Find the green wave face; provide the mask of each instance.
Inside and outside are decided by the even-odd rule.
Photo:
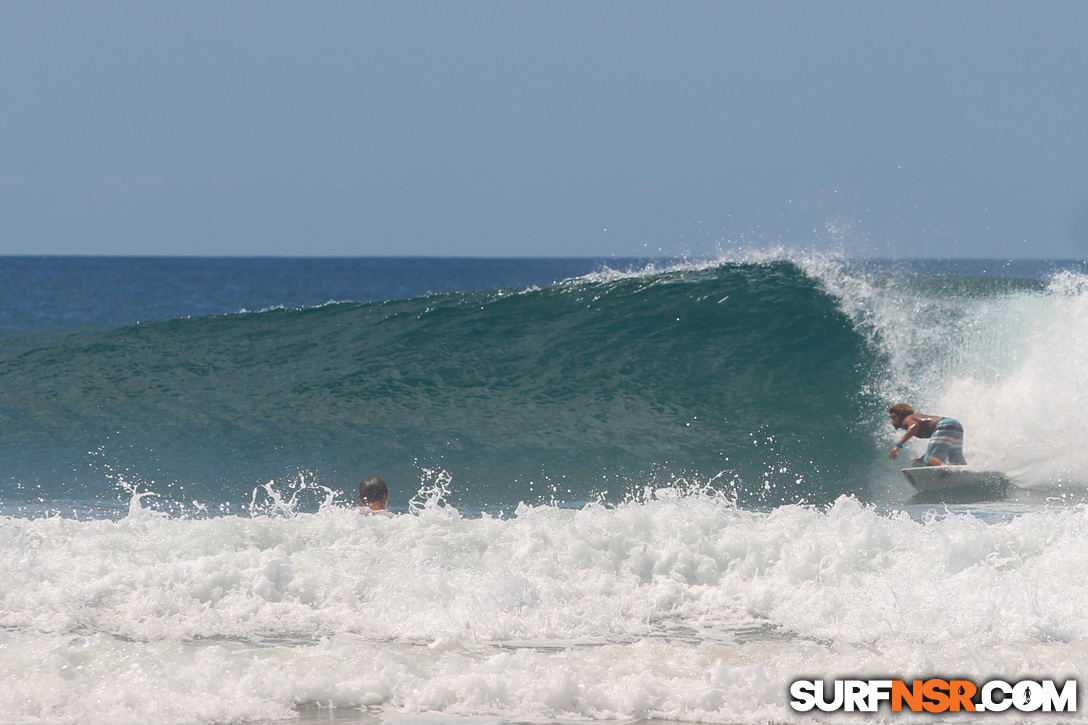
[[[185,319],[70,335],[58,343],[0,362],[0,406],[10,475],[29,491],[34,481],[65,487],[75,496],[113,496],[116,478],[127,474],[166,496],[172,487],[211,501],[242,501],[260,483],[305,471],[324,485],[347,492],[362,475],[378,472],[400,491],[415,491],[420,478],[439,468],[452,475],[452,502],[484,509],[541,501],[618,500],[649,487],[678,483],[711,487],[755,507],[797,501],[826,502],[847,491],[865,498],[865,473],[876,451],[870,434],[858,428],[877,405],[861,394],[877,357],[820,284],[788,261],[573,280],[544,288],[439,295],[372,304],[340,303],[310,308]]]

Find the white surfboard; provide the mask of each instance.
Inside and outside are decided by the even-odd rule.
[[[901,469],[904,475],[913,486],[920,491],[937,491],[967,489],[1001,490],[1013,485],[1008,476],[1000,471],[971,469],[961,466],[924,466]]]

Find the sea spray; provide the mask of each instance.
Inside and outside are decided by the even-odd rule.
[[[856,270],[842,263],[808,260],[804,264],[840,302],[842,307],[884,360],[871,368],[866,390],[889,403],[906,400],[919,410],[957,417],[966,428],[965,452],[971,465],[1009,471],[1021,486],[1083,489],[1088,481],[1088,468],[1079,460],[1077,438],[1079,412],[1088,402],[1088,368],[1088,295],[1083,272],[1068,270],[1052,273],[1048,280],[994,277],[944,276]],[[878,412],[871,423],[875,434],[888,430],[886,418]]]
[[[961,374],[954,377],[941,403],[951,409],[964,409],[984,446],[984,458],[996,468],[1009,470],[1027,485],[1060,485],[1080,489],[1088,479],[1088,466],[1080,452],[1083,412],[1088,405],[1088,276],[1067,272],[1052,278],[1044,293],[1021,304],[1031,312],[1022,314],[1031,323],[1017,325],[1014,336],[1000,330],[1001,338],[1017,337],[1021,348],[1002,374],[988,375]]]

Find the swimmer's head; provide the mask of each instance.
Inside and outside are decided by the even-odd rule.
[[[386,484],[383,479],[377,476],[368,476],[361,481],[359,485],[359,497],[362,504],[368,506],[375,504],[381,504],[383,508],[389,496],[389,492]]]

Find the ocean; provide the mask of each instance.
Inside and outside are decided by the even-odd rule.
[[[707,260],[273,259],[0,257],[0,723],[354,723],[412,725],[673,721],[706,723],[965,722],[963,714],[794,712],[789,685],[802,678],[1068,680],[1088,670],[1088,459],[1084,457],[1088,398],[1088,264],[1075,261],[932,260],[864,261],[786,253]],[[917,495],[887,455],[896,439],[885,409],[899,401],[962,420],[971,467],[1005,471],[1016,485],[1006,492]],[[389,482],[391,518],[355,511],[358,480],[373,473]],[[1082,715],[1010,712],[984,718],[1001,721],[1080,720]]]

